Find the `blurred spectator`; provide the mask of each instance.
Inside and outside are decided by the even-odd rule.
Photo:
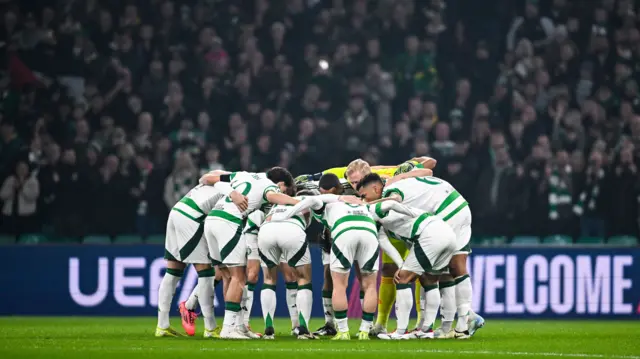
[[[31,229],[37,228],[37,206],[40,189],[38,179],[30,173],[29,165],[23,161],[19,161],[16,166],[14,173],[5,179],[0,189],[0,197],[3,202],[2,213],[3,225],[9,233],[24,233]]]
[[[198,174],[197,168],[188,152],[181,151],[177,153],[173,170],[166,180],[164,190],[164,200],[167,207],[170,208],[176,203],[197,184]]]
[[[414,155],[432,155],[440,161],[435,174],[449,180],[470,200],[475,226],[486,233],[565,234],[637,234],[640,151],[639,49],[638,4],[622,1],[569,2],[565,0],[464,2],[464,7],[454,1],[329,1],[251,2],[194,0],[185,2],[143,0],[118,4],[95,1],[30,3],[7,0],[0,37],[6,71],[0,79],[0,89],[5,94],[0,105],[0,184],[14,175],[18,162],[28,163],[40,186],[32,228],[21,228],[32,233],[52,227],[56,235],[79,236],[89,233],[162,233],[169,208],[196,181],[198,174],[214,169],[259,171],[279,163],[297,174],[342,165],[357,157],[385,165],[401,162]],[[97,196],[99,207],[82,204],[86,196]],[[505,218],[505,228],[494,228],[495,218]],[[579,221],[567,208],[581,212]]]

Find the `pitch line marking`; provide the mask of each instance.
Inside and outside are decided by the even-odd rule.
[[[465,350],[443,349],[408,349],[394,348],[384,349],[336,348],[265,348],[251,347],[247,348],[231,347],[202,347],[194,350],[207,351],[231,351],[266,352],[300,353],[309,352],[346,353],[344,352],[361,353],[397,353],[412,354],[412,353],[468,355],[496,355],[519,356],[527,357],[532,356],[552,357],[575,358],[600,358],[623,359],[640,359],[639,355],[620,355],[577,353],[545,352],[492,351],[490,350]],[[132,346],[130,347],[103,347],[73,348],[79,350],[88,351],[95,350],[136,351],[159,350],[165,351],[186,350],[183,348],[165,348],[143,347]],[[41,349],[43,348],[52,349],[70,349],[70,347],[57,347],[45,345],[37,345],[31,348]],[[248,342],[246,341],[238,341],[228,340],[235,342]]]

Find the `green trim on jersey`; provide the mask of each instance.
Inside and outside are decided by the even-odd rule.
[[[269,186],[265,188],[263,192],[263,200],[267,202],[268,202],[266,196],[268,192],[273,191],[277,193],[279,192],[279,188],[276,186]]]
[[[230,178],[230,180],[233,180],[237,173],[238,172],[233,172],[229,174]]]
[[[381,219],[386,217],[387,216],[389,212],[388,211],[386,212],[382,211],[382,202],[378,202],[380,203],[375,204],[375,212],[377,216]]]
[[[373,219],[367,216],[359,215],[346,215],[335,222],[333,226],[331,227],[331,231],[335,230],[339,225],[343,223],[352,221],[361,222],[366,222],[375,225],[376,223]]]
[[[200,209],[200,208],[195,201],[188,197],[183,197],[179,202],[186,204],[188,206],[198,212],[204,215],[205,215],[205,212]]]
[[[405,197],[403,192],[400,189],[396,188],[392,188],[387,190],[383,192],[383,198],[385,198],[390,197],[390,196],[392,193],[396,193],[404,200]]]
[[[208,216],[220,218],[231,222],[242,226],[244,221],[240,218],[234,216],[222,210],[213,210],[209,212]]]
[[[203,222],[206,216],[204,213],[200,216],[198,217],[194,217],[180,209],[176,208],[172,208],[172,210],[177,212],[190,219],[194,221],[199,223]]]
[[[461,210],[465,207],[468,206],[468,201],[467,203],[466,201],[461,204],[455,209],[453,211],[443,218],[443,221],[447,221],[451,218]]]
[[[455,190],[449,194],[436,210],[434,214],[438,214],[441,212],[446,208],[455,200],[459,197],[460,197],[460,193]]]
[[[419,229],[420,226],[424,220],[425,220],[432,215],[426,213],[424,213],[418,217],[415,221],[412,228],[411,234],[411,238],[415,238]]]
[[[372,229],[365,227],[349,227],[345,229],[344,229],[336,234],[334,237],[332,232],[333,241],[335,244],[335,241],[344,233],[353,230],[361,230],[369,232],[373,234],[377,239],[377,232],[372,230]]]

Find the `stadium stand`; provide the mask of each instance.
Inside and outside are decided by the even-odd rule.
[[[161,243],[168,209],[195,184],[200,174],[211,169],[259,171],[274,165],[289,167],[294,174],[313,173],[361,157],[373,164],[395,164],[414,156],[429,155],[439,160],[434,174],[452,183],[468,199],[473,212],[474,234],[481,245],[536,245],[540,244],[602,244],[638,246],[640,186],[640,101],[638,95],[640,36],[634,4],[629,1],[498,0],[362,1],[295,0],[285,1],[190,0],[186,1],[112,1],[0,1],[4,16],[0,30],[3,96],[0,123],[0,197],[2,212],[0,243],[34,244],[64,241],[98,243]]]

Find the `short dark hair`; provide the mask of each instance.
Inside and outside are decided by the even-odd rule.
[[[283,182],[286,187],[292,187],[294,184],[294,179],[291,173],[287,169],[280,167],[274,167],[269,170],[266,173],[268,179],[275,183]]]
[[[372,172],[364,176],[360,181],[357,186],[356,190],[358,190],[358,191],[362,188],[372,183],[381,183],[382,185],[383,181],[382,178],[376,173]]]
[[[342,186],[339,179],[336,174],[330,173],[326,173],[328,174],[323,174],[318,183],[319,187],[325,190],[329,190],[333,188],[339,188]]]

